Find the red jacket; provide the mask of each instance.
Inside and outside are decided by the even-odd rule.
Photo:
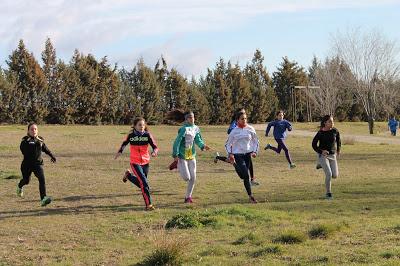
[[[146,131],[142,132],[134,131],[127,135],[120,148],[118,152],[122,153],[122,152],[128,143],[130,144],[130,160],[131,164],[145,165],[150,162],[150,155],[148,149],[148,145],[150,145],[155,153],[159,152],[155,140],[151,134]]]

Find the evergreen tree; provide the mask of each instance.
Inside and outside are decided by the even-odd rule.
[[[233,69],[228,62],[228,66],[227,85],[231,88],[232,94],[232,102],[233,110],[240,108],[244,108],[248,111],[250,109],[252,97],[251,90],[251,85],[248,80],[246,80],[238,64]]]
[[[273,82],[275,91],[279,101],[279,108],[283,110],[287,111],[287,115],[291,120],[297,121],[297,119],[301,119],[303,113],[305,113],[305,105],[297,105],[297,103],[305,103],[305,95],[300,92],[302,91],[295,90],[293,86],[303,85],[307,84],[307,76],[302,67],[298,66],[297,62],[291,62],[287,57],[283,57],[283,61],[277,71],[273,73]]]
[[[30,54],[25,47],[24,41],[20,39],[17,49],[13,51],[6,62],[12,75],[16,77],[16,94],[19,98],[20,103],[14,113],[17,115],[16,122],[21,123],[25,123],[29,121],[34,121],[37,123],[42,123],[48,112],[46,107],[47,105],[47,88],[45,76],[40,66],[31,52]]]
[[[141,114],[139,100],[136,96],[134,88],[134,71],[128,71],[125,69],[119,70],[120,90],[120,101],[118,113],[120,114],[120,123],[127,124],[131,124],[135,116],[140,116],[139,113]]]
[[[194,112],[196,117],[196,123],[201,124],[208,124],[210,120],[210,111],[206,96],[201,92],[199,84],[197,84],[193,76],[192,79],[188,86],[188,91],[187,96],[188,94],[187,105],[187,110],[190,110]]]
[[[0,123],[4,122],[11,123],[19,123],[20,121],[18,115],[18,110],[23,109],[19,100],[20,98],[18,94],[20,90],[17,90],[16,81],[15,77],[12,77],[10,73],[0,68]]]
[[[167,87],[169,91],[166,95],[169,95],[167,96],[166,96],[168,100],[168,106],[169,110],[176,109],[180,109],[185,110],[187,109],[188,101],[187,96],[188,98],[188,84],[186,80],[176,69],[172,69],[169,75],[167,82]]]
[[[160,108],[162,103],[162,94],[161,87],[157,81],[157,78],[154,72],[144,64],[143,59],[140,59],[137,64],[133,70],[133,87],[136,96],[138,100],[137,104],[139,105],[140,111],[139,115],[144,117],[149,123],[160,123],[163,119],[162,108]]]
[[[52,44],[49,38],[46,40],[44,52],[42,52],[43,70],[46,79],[47,91],[47,98],[46,105],[48,110],[48,114],[46,118],[46,122],[52,124],[57,123],[61,123],[58,117],[59,113],[58,114],[59,109],[58,105],[59,105],[60,93],[58,89],[60,84],[59,81],[59,77],[57,76],[57,72],[56,51]]]
[[[165,113],[173,109],[174,101],[174,93],[173,88],[169,86],[168,82],[169,76],[170,74],[168,70],[167,63],[164,57],[162,56],[156,63],[154,71],[157,78],[157,82],[158,82],[160,86],[162,91],[164,92],[161,98],[162,99],[163,113]],[[161,64],[160,62],[161,59]]]
[[[207,88],[210,89],[209,100],[210,108],[212,112],[210,119],[210,122],[214,124],[225,124],[230,122],[231,116],[233,111],[231,91],[225,80],[227,72],[224,61],[221,57],[219,61],[216,65],[214,72],[209,71],[207,78],[208,84]]]
[[[244,71],[246,79],[250,82],[250,86],[252,97],[251,104],[248,111],[250,120],[250,122],[256,123],[259,122],[263,122],[274,113],[276,108],[277,102],[276,96],[271,86],[272,83],[267,71],[263,63],[265,58],[262,55],[260,50],[256,50],[253,57],[251,64],[247,64]]]

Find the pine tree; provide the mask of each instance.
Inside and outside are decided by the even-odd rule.
[[[25,123],[29,121],[34,121],[41,124],[48,113],[46,106],[47,106],[47,85],[45,76],[40,66],[31,52],[30,54],[25,47],[24,41],[20,39],[18,48],[12,52],[7,63],[9,70],[16,78],[16,83],[17,89],[16,94],[19,98],[21,104],[19,104],[15,113],[17,116],[16,120],[20,123]]]
[[[301,108],[303,106],[297,106],[296,104],[296,109],[294,109],[294,104],[298,102],[305,102],[304,94],[299,91],[294,89],[294,86],[303,85],[307,84],[307,76],[303,68],[303,67],[298,66],[297,62],[291,62],[287,57],[283,57],[283,61],[277,71],[273,73],[273,82],[275,91],[277,96],[279,100],[279,108],[287,112],[287,117],[295,121],[303,116],[302,114],[305,113],[305,105]]]
[[[48,89],[47,92],[47,98],[46,105],[48,110],[48,114],[46,118],[46,122],[52,124],[57,123],[61,123],[58,117],[59,113],[59,109],[58,105],[60,104],[58,100],[61,98],[59,94],[61,93],[58,90],[59,85],[57,73],[56,51],[52,44],[50,39],[48,38],[45,44],[45,49],[42,53],[43,69],[44,74],[46,78],[46,84]]]
[[[140,116],[142,116],[146,119],[148,123],[155,124],[160,123],[163,119],[162,108],[160,108],[162,104],[161,97],[162,99],[162,94],[161,87],[157,81],[157,78],[154,72],[144,64],[143,59],[140,59],[137,64],[133,70],[133,88],[136,96],[138,100],[137,104],[140,109]]]
[[[232,104],[233,110],[240,108],[245,108],[247,111],[251,105],[252,96],[250,86],[251,88],[251,84],[245,78],[238,64],[233,69],[231,66],[229,61],[228,64],[227,85],[231,88],[232,94]]]
[[[162,56],[157,62],[154,69],[154,72],[157,78],[157,82],[159,83],[162,93],[163,92],[161,100],[162,100],[163,113],[165,113],[168,111],[173,109],[173,97],[174,95],[173,88],[170,87],[168,83],[168,79],[170,74],[168,70],[167,63],[164,57]],[[160,63],[160,59],[161,61],[161,66]]]
[[[170,73],[168,77],[167,84],[167,88],[169,88],[169,93],[168,91],[167,95],[169,94],[168,100],[169,104],[168,103],[169,110],[176,109],[186,110],[187,109],[188,101],[188,84],[186,80],[177,70],[173,68]]]
[[[209,81],[208,88],[210,89],[209,100],[210,108],[212,111],[210,122],[214,124],[225,124],[230,122],[231,116],[233,111],[231,91],[225,80],[227,76],[227,70],[224,61],[221,57],[218,63],[217,63],[214,71],[209,71],[207,78],[208,83]]]
[[[208,103],[206,97],[202,92],[199,85],[194,78],[193,76],[188,86],[188,91],[187,96],[188,94],[187,105],[187,110],[189,110],[193,111],[196,117],[196,123],[201,124],[208,124],[210,121],[210,111]]]
[[[248,109],[249,116],[250,122],[256,123],[259,122],[264,122],[273,113],[276,108],[277,99],[275,94],[271,86],[271,80],[264,65],[263,64],[264,58],[262,55],[260,50],[256,50],[253,57],[251,64],[247,64],[244,71],[245,77],[249,82],[252,96],[251,104]]]

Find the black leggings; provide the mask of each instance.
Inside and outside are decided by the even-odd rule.
[[[246,153],[248,154],[234,154],[235,162],[234,166],[237,173],[242,180],[243,180],[246,191],[249,196],[253,195],[252,194],[250,180],[249,172],[249,168],[251,160],[251,153]]]
[[[249,173],[250,173],[251,180],[255,179],[254,178],[254,173],[252,160],[250,155]],[[226,162],[228,162],[229,164],[229,159],[225,156],[216,156],[216,159]]]
[[[32,173],[32,171],[37,178],[38,178],[39,184],[40,198],[43,199],[46,195],[46,191],[45,180],[44,171],[42,165],[33,165],[27,164],[23,162],[21,165],[21,169],[22,177],[23,177],[20,181],[18,185],[19,188],[21,188],[25,185],[29,185],[30,179]]]

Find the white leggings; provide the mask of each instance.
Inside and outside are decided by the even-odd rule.
[[[324,156],[320,154],[319,157],[319,163],[322,167],[324,171],[325,175],[325,181],[326,191],[327,193],[331,193],[331,179],[333,178],[337,178],[339,174],[337,161],[336,156],[336,154],[332,154],[330,155]]]
[[[179,158],[178,163],[178,169],[182,178],[184,181],[188,181],[188,185],[186,193],[186,198],[192,197],[192,193],[194,188],[196,177],[196,159],[188,160],[183,159]]]

